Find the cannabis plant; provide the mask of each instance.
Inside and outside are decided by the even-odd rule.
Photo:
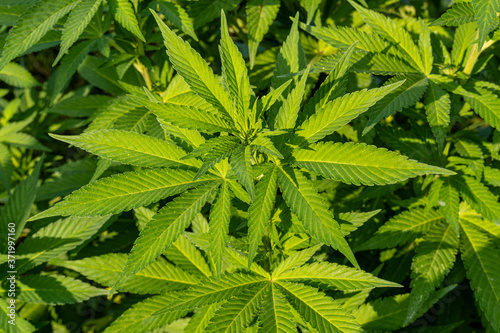
[[[266,0],[232,1],[25,0],[0,4],[0,18],[6,18],[0,62],[0,108],[0,197],[1,271],[0,330],[8,332],[58,331],[161,332],[470,332],[481,327],[488,332],[500,331],[500,273],[497,263],[500,242],[499,165],[500,88],[497,38],[500,4],[495,1],[460,1],[443,10],[438,3],[423,1],[410,5],[392,1],[292,1]],[[12,323],[11,299],[15,304],[15,327]]]

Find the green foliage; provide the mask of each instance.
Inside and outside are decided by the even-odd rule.
[[[500,79],[498,51],[500,3],[496,0],[457,1],[445,9],[444,2],[429,1],[223,0],[176,1],[164,0],[7,1],[0,3],[0,236],[1,295],[0,331],[11,332],[282,332],[418,332],[425,323],[425,332],[500,332],[500,271],[497,263],[500,243]],[[12,325],[8,305],[16,298],[16,326]],[[15,297],[6,277],[16,274]]]

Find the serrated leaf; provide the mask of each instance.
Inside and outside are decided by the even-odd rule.
[[[0,60],[0,69],[2,69],[12,60],[27,50],[36,43],[55,25],[58,20],[69,12],[77,5],[78,1],[74,0],[42,0],[37,2],[25,13],[20,17],[15,26],[11,29],[5,42]]]
[[[126,311],[106,328],[104,332],[107,333],[120,333],[126,331],[139,333],[148,332],[166,325],[183,316],[187,313],[183,311],[176,311],[160,314],[155,313],[172,302],[172,296],[168,294],[166,295],[156,296],[148,298],[141,302],[136,303]]]
[[[298,268],[285,272],[281,275],[275,276],[274,280],[283,280],[293,282],[301,282],[307,284],[312,284],[318,287],[329,289],[344,290],[349,291],[367,289],[378,287],[399,287],[400,285],[389,281],[383,280],[361,270],[333,263],[322,262],[320,263],[316,262],[311,264],[306,264]]]
[[[399,112],[404,108],[412,106],[418,101],[419,101],[427,89],[429,79],[425,76],[411,75],[405,76],[396,76],[393,78],[388,80],[387,83],[390,83],[406,78],[406,80],[399,88],[388,94],[378,102],[371,110],[369,119],[363,131],[363,135],[370,131],[378,122],[384,118]]]
[[[280,6],[280,0],[249,0],[246,5],[246,9],[248,32],[248,46],[250,61],[250,67],[253,68],[255,64],[255,59],[259,45],[275,19],[278,13]]]
[[[279,287],[287,297],[290,302],[294,307],[304,318],[313,327],[325,333],[332,333],[343,332],[347,333],[362,332],[361,326],[356,321],[354,317],[349,312],[333,302],[334,301],[317,290],[317,289],[299,284],[287,282],[277,282]]]
[[[472,0],[472,5],[475,15],[475,19],[478,23],[478,49],[481,50],[486,39],[488,35],[491,30],[495,25],[494,21],[497,17],[498,12],[500,12],[500,0]]]
[[[58,220],[39,230],[21,243],[16,250],[16,271],[21,274],[30,269],[53,258],[57,257],[74,249],[97,233],[109,220],[111,216],[95,217],[91,218],[73,217]]]
[[[233,132],[235,128],[219,117],[218,115],[211,112],[186,105],[181,105],[173,103],[155,103],[143,98],[133,96],[132,99],[136,101],[151,111],[161,120],[178,126],[182,128],[197,130],[208,133],[217,132]]]
[[[309,67],[304,73],[301,78],[297,83],[293,90],[287,96],[279,110],[274,123],[274,130],[280,130],[292,129],[295,127],[296,123],[299,113],[304,95],[307,79],[309,72]]]
[[[290,310],[290,306],[283,295],[274,283],[272,283],[269,288],[270,289],[263,302],[263,308],[260,317],[262,324],[262,331],[270,333],[296,333],[297,331],[293,315]]]
[[[416,161],[407,159],[406,157],[382,148],[378,148],[360,143],[354,143],[350,142],[344,143],[321,142],[321,143],[311,145],[306,149],[299,149],[294,152],[294,163],[308,170],[326,177],[349,184],[362,185],[382,185],[391,184],[421,175],[430,174],[455,174],[445,169],[420,163]]]
[[[325,203],[311,183],[300,171],[287,167],[280,167],[278,177],[279,184],[284,198],[291,210],[299,219],[308,233],[320,242],[324,243],[338,250],[346,256],[350,262],[357,266],[356,260],[343,236],[338,223],[334,220],[333,215]]]
[[[272,79],[271,86],[276,89],[288,80],[287,78],[282,76],[298,72],[306,67],[306,60],[304,50],[301,43],[298,32],[299,14],[297,13],[292,25],[291,29],[277,57]]]
[[[240,182],[246,189],[250,197],[250,201],[254,200],[255,194],[254,178],[253,174],[252,165],[251,158],[252,160],[252,152],[250,146],[240,145],[232,154],[230,159],[230,163],[233,171],[236,176]]]
[[[305,106],[303,111],[299,115],[300,119],[307,119],[318,110],[322,109],[327,103],[336,99],[342,96],[346,93],[347,83],[347,71],[350,65],[352,55],[356,48],[358,42],[354,42],[343,54],[335,66],[331,71],[328,76]]]
[[[229,91],[230,97],[234,102],[238,115],[237,120],[243,128],[246,128],[248,119],[247,120],[250,104],[250,98],[252,93],[248,76],[248,73],[245,62],[241,54],[229,35],[225,13],[222,11],[221,18],[221,40],[219,49],[222,65],[222,76],[226,85],[226,90]]]
[[[413,41],[410,34],[405,30],[397,25],[396,22],[386,17],[381,14],[363,7],[351,0],[348,2],[354,7],[361,16],[365,22],[373,31],[391,42],[395,43],[397,48],[404,54],[406,60],[412,63],[417,68],[425,74],[425,69],[421,59],[419,50],[417,46]]]
[[[217,304],[212,304],[204,307],[198,312],[193,315],[189,322],[184,331],[194,333],[205,333],[205,328],[213,317],[215,313],[217,308]]]
[[[37,188],[37,184],[43,162],[43,156],[38,162],[30,175],[19,183],[8,198],[0,213],[2,223],[0,225],[0,233],[2,237],[0,241],[0,247],[3,251],[7,244],[8,231],[7,226],[11,223],[15,225],[15,230],[14,237],[16,240],[19,238],[29,216],[36,196]]]
[[[425,214],[425,209],[421,208],[413,209],[414,210],[405,211],[395,216],[388,221],[376,232],[372,238],[360,246],[356,248],[357,251],[361,251],[371,249],[381,249],[395,247],[411,241],[423,234],[438,222],[443,220],[444,216],[437,211],[431,211]]]
[[[260,245],[272,212],[276,198],[277,188],[277,168],[274,166],[267,171],[259,182],[256,187],[256,196],[254,201],[250,205],[248,212],[248,223],[249,245],[249,249],[248,262],[250,266],[254,259],[259,245]]]
[[[287,258],[279,263],[272,273],[272,276],[275,277],[280,275],[290,270],[293,270],[303,265],[311,259],[311,258],[318,250],[323,244],[318,244],[308,248],[298,251],[291,255]]]
[[[196,40],[198,40],[193,25],[193,21],[183,7],[176,3],[162,0],[157,1],[159,10],[172,24],[183,31]]]
[[[224,182],[221,186],[218,196],[210,211],[210,219],[209,223],[210,227],[209,232],[210,250],[210,254],[215,264],[216,272],[218,276],[221,274],[222,270],[223,257],[225,248],[227,245],[231,212],[231,194],[227,182]]]
[[[32,76],[30,72],[23,67],[16,63],[12,62],[5,65],[0,71],[0,80],[14,87],[21,88],[30,88],[35,87],[40,85],[38,81]]]
[[[66,22],[62,33],[60,50],[53,64],[54,67],[66,53],[71,46],[76,42],[92,19],[97,11],[98,8],[102,2],[102,0],[82,0],[77,5],[70,13]]]
[[[476,299],[489,322],[495,330],[500,329],[500,296],[498,291],[500,290],[500,273],[498,263],[500,252],[492,240],[473,225],[460,221],[461,229],[461,249],[462,257],[470,283]]]
[[[273,155],[279,158],[284,158],[283,156],[280,152],[275,146],[273,142],[268,137],[264,136],[259,136],[253,140],[250,144],[251,146],[256,148],[256,149],[262,153],[270,155]]]
[[[144,42],[146,41],[143,35],[139,26],[135,12],[131,2],[128,0],[109,0],[110,10],[115,18],[124,28],[132,33],[137,37]]]
[[[16,298],[20,301],[31,303],[48,304],[54,305],[79,303],[92,297],[104,295],[108,292],[104,289],[97,288],[78,280],[68,277],[60,275],[45,275],[47,274],[37,275],[33,274],[20,277],[16,282],[19,291]],[[2,295],[8,290],[1,290]]]
[[[20,316],[17,316],[15,322],[16,325],[12,325],[8,322],[12,320],[10,316],[9,317],[10,311],[9,306],[11,305],[10,300],[8,304],[7,299],[0,298],[0,306],[1,310],[0,315],[0,329],[6,332],[11,333],[30,333],[35,331],[35,327],[27,320]]]
[[[457,26],[461,25],[465,23],[468,23],[473,21],[475,17],[473,6],[470,2],[457,2],[451,7],[438,19],[433,22],[432,25]]]
[[[498,197],[492,194],[486,186],[474,178],[466,176],[459,177],[455,177],[451,178],[453,185],[459,190],[460,194],[471,207],[483,215],[484,217],[497,224],[500,223],[500,204],[498,201]]]
[[[448,127],[450,123],[450,117],[451,101],[448,93],[437,85],[437,84],[430,80],[427,91],[425,95],[425,106],[427,118],[434,134],[439,149],[442,150]]]
[[[417,246],[412,264],[411,285],[412,290],[410,296],[406,321],[407,324],[411,323],[416,317],[421,307],[429,296],[442,282],[454,264],[459,245],[459,240],[458,235],[449,224],[435,224],[424,237],[424,240]]]
[[[186,309],[191,309],[222,301],[240,293],[245,290],[259,284],[261,285],[268,280],[264,277],[251,274],[241,273],[229,273],[221,276],[203,280],[197,285],[185,291],[179,293],[171,303],[156,313],[158,314],[178,310]]]
[[[176,289],[181,289],[189,287],[196,284],[198,280],[178,267],[171,264],[162,258],[159,258],[148,266],[138,272],[121,285],[120,290],[124,292],[129,292],[141,294],[154,294],[161,293]],[[50,263],[57,266],[74,270],[83,275],[87,278],[105,286],[111,286],[122,272],[127,260],[127,255],[123,253],[110,253],[101,256],[69,261],[57,260],[52,260]]]
[[[402,85],[404,81],[402,81],[380,88],[358,91],[345,95],[327,103],[299,126],[296,132],[297,138],[293,141],[300,142],[307,141],[311,143],[315,142],[340,129],[345,125],[366,111],[385,96],[395,89]]]
[[[128,172],[97,180],[72,193],[63,200],[47,210],[34,216],[31,220],[52,216],[62,215],[83,216],[96,216],[117,213],[150,204],[159,200],[185,191],[189,189],[218,179],[217,177],[209,176],[193,181],[195,173],[187,170],[155,169],[147,169],[132,172]]]
[[[449,178],[444,178],[443,182],[439,190],[439,204],[448,224],[451,226],[457,235],[459,234],[459,193],[453,185]]]
[[[165,205],[146,226],[141,232],[135,243],[124,269],[111,288],[110,294],[117,289],[130,277],[150,264],[159,256],[170,247],[175,240],[181,235],[201,209],[214,193],[219,184],[218,182],[213,182],[187,192]]]
[[[164,252],[164,255],[177,266],[194,275],[202,277],[208,277],[212,275],[210,268],[199,249],[194,246],[183,234]]]
[[[91,38],[90,40],[84,41],[73,47],[63,60],[59,66],[49,79],[47,91],[51,98],[51,102],[55,100],[58,95],[68,84],[77,70],[79,66],[94,47],[97,41],[97,40]]]
[[[85,133],[78,136],[70,136],[50,135],[54,138],[88,151],[103,158],[126,164],[148,167],[173,167],[177,166],[192,167],[198,167],[202,164],[195,160],[180,160],[186,153],[175,145],[152,137],[137,133],[117,130],[103,130]]]
[[[218,309],[206,329],[206,333],[238,333],[243,331],[251,322],[255,314],[260,307],[266,293],[269,289],[269,285],[265,284],[260,284],[246,290],[232,298]]]
[[[6,146],[0,143],[0,180],[3,184],[8,192],[9,192],[11,183],[11,176],[14,169],[11,156]]]
[[[172,32],[160,19],[153,11],[153,14],[161,31],[169,58],[173,66],[195,93],[204,99],[216,109],[225,120],[232,124],[235,122],[234,110],[227,91],[223,87],[206,62],[190,45]]]

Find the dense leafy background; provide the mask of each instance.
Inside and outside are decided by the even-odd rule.
[[[164,0],[5,0],[0,3],[0,237],[0,293],[0,332],[500,332],[500,154],[500,77],[498,0],[425,1],[229,0],[168,1]],[[7,324],[7,223],[16,223],[17,326]]]

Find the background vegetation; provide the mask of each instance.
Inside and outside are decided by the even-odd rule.
[[[0,2],[0,248],[0,293],[0,332],[500,332],[500,154],[500,77],[498,0],[449,1],[239,0],[4,0]],[[15,244],[16,326],[9,324],[9,255]]]

